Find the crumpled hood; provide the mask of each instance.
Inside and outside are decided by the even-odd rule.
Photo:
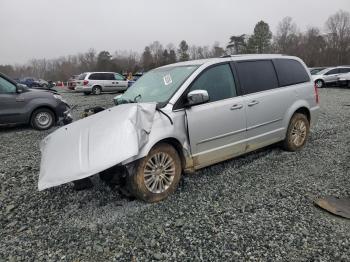
[[[41,155],[42,153],[38,187],[41,190],[91,176],[137,155],[139,151],[148,141],[148,135],[151,130],[156,109],[156,103],[135,103],[133,104],[122,104],[67,125],[57,130],[42,140],[40,144]]]

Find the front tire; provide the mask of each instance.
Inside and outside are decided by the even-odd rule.
[[[310,126],[309,122],[307,118],[304,114],[299,113],[295,113],[291,119],[287,130],[287,134],[285,139],[283,143],[283,148],[288,151],[292,151],[292,152],[301,150],[305,145],[309,135],[310,130]]]
[[[316,84],[317,88],[321,88],[325,87],[325,84],[323,80],[320,79],[315,81],[315,86]]]
[[[152,148],[146,157],[135,162],[134,174],[128,174],[127,181],[130,193],[139,199],[150,203],[157,202],[165,199],[176,190],[180,180],[182,171],[180,158],[176,150],[170,145],[165,143],[161,143]]]
[[[55,116],[53,112],[49,109],[45,108],[41,108],[34,111],[31,117],[31,125],[34,129],[41,130],[46,130],[52,127],[55,123]]]

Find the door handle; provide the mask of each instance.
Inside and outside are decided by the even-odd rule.
[[[115,82],[115,84],[120,84],[117,82]]]
[[[255,105],[260,103],[259,102],[259,101],[256,100],[252,100],[252,101],[248,103],[249,108],[250,107]]]
[[[234,105],[229,109],[232,110],[240,109],[244,106],[242,104],[236,104]]]

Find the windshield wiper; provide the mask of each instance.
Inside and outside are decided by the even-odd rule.
[[[134,97],[133,102],[136,103],[137,103],[136,99],[139,98],[141,99],[142,95],[141,97],[141,94],[138,94],[138,95]]]

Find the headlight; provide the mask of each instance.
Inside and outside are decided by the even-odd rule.
[[[66,100],[63,99],[61,95],[53,94],[54,98],[55,98],[67,104]]]

